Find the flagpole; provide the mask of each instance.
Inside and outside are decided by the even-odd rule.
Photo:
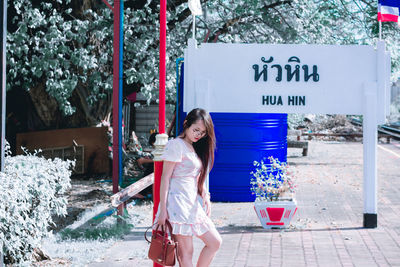
[[[192,38],[195,39],[196,29],[196,15],[202,15],[202,12],[200,0],[188,0],[188,6],[191,12],[193,17],[192,32]]]
[[[192,17],[193,15],[193,25],[192,34],[192,38],[195,39],[195,23],[196,17],[193,13]]]
[[[379,41],[383,40],[382,39],[382,21],[379,21]]]

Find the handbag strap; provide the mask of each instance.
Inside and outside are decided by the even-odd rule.
[[[146,229],[144,236],[145,236],[145,240],[149,243],[151,243],[152,242],[148,239],[147,234],[150,229],[153,229],[154,225],[157,225],[156,229],[153,231],[157,232],[160,226],[159,224],[155,223],[154,224]],[[167,220],[166,219],[165,224],[166,228],[168,228],[171,238],[175,243],[175,240],[172,234],[172,227],[171,223]],[[166,229],[164,229],[164,225],[161,225],[161,230],[163,237],[163,243],[165,243],[165,237]]]
[[[171,223],[167,220],[166,219],[165,224],[167,227],[171,236],[171,240],[172,238],[172,227]]]
[[[178,249],[178,242],[174,241],[175,243],[176,257],[178,260],[179,263],[180,256],[179,258]]]
[[[149,229],[152,229],[152,226],[151,226],[147,228],[144,235],[145,239],[148,243],[152,243],[151,242],[148,238],[147,235],[147,231],[148,233]]]
[[[147,232],[151,229],[153,229],[153,227],[157,224],[157,226],[155,230],[153,231],[157,232],[159,227],[159,225],[156,223],[153,224],[153,225],[147,228],[144,235],[145,239],[148,243],[152,243],[151,242],[148,238],[147,236]],[[162,227],[162,231],[164,232],[163,229]]]

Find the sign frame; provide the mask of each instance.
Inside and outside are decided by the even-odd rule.
[[[279,45],[278,51],[286,51],[286,55],[299,53],[299,51],[313,49],[315,54],[319,48],[326,53],[332,52],[336,58],[326,56],[336,63],[343,60],[361,68],[345,68],[345,73],[333,73],[327,62],[319,75],[319,80],[329,79],[329,75],[342,75],[348,77],[335,86],[346,86],[345,90],[351,90],[353,100],[357,102],[357,108],[350,107],[349,101],[345,101],[336,107],[330,109],[324,107],[332,107],[330,102],[337,92],[332,92],[327,98],[320,97],[324,103],[312,104],[308,109],[296,108],[298,109],[289,108],[282,103],[281,107],[277,108],[272,105],[264,109],[252,106],[244,110],[238,103],[245,102],[247,97],[258,95],[250,90],[259,90],[255,82],[268,82],[268,75],[262,72],[267,70],[254,66],[254,81],[238,99],[237,84],[244,85],[243,79],[251,84],[251,67],[246,57],[253,53],[261,55],[267,51],[271,52],[277,45],[247,44],[205,44],[198,48],[195,39],[189,39],[188,46],[185,50],[184,81],[185,90],[183,108],[185,112],[198,107],[203,108],[211,112],[288,113],[352,114],[363,115],[363,188],[364,208],[363,227],[368,228],[377,228],[377,125],[385,123],[390,107],[390,54],[386,50],[384,41],[378,41],[376,48],[369,46],[333,46],[297,45]],[[272,82],[264,88],[274,90],[273,86],[280,87],[282,94],[288,92],[300,84],[300,76],[294,78],[299,80],[291,84],[288,70],[287,81],[284,86]],[[323,90],[327,83],[320,82],[321,86],[310,83],[300,85],[301,89],[311,91],[310,96],[318,90]],[[265,63],[272,63],[272,56],[268,54],[260,59]],[[223,55],[231,54],[239,55],[239,61],[231,60]],[[223,68],[215,62],[222,59],[228,61],[227,65]],[[353,52],[360,50],[360,55],[352,57],[349,52],[349,48]],[[230,86],[231,94],[224,87],[224,83]],[[229,101],[233,98],[234,105],[227,104],[223,101]],[[252,50],[262,49],[262,51],[248,52],[250,45]],[[234,66],[244,71],[240,73],[235,71]],[[242,68],[241,62],[247,65]],[[337,53],[344,50],[343,55]],[[238,76],[244,77],[239,80]],[[355,79],[349,82],[350,78]],[[275,100],[276,104],[280,100]],[[246,102],[247,105],[252,102]],[[227,73],[231,73],[230,77]]]

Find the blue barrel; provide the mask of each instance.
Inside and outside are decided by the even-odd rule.
[[[251,194],[250,187],[250,181],[251,177],[250,172],[254,170],[253,162],[272,156],[283,162],[287,162],[287,114],[264,114],[242,113],[211,113],[215,129],[217,144],[214,167],[210,174],[210,190],[212,201],[231,202],[243,202],[254,201],[255,196]]]
[[[247,113],[210,113],[214,123],[217,145],[214,166],[210,174],[209,182],[211,197],[211,201],[224,202],[251,202],[255,200],[255,196],[250,192],[250,181],[251,177],[250,172],[254,170],[253,162],[261,160],[270,156],[277,158],[282,162],[287,162],[287,114],[269,114]],[[186,115],[182,107],[184,91],[183,84],[183,65],[182,63],[178,91],[178,115],[177,124],[178,134],[182,129],[183,122]]]

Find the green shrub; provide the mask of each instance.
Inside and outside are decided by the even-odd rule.
[[[19,265],[29,260],[34,249],[40,246],[41,239],[49,234],[49,225],[53,224],[52,215],[66,215],[67,211],[67,200],[65,195],[63,195],[70,186],[71,167],[75,164],[71,161],[64,161],[60,159],[47,160],[34,154],[28,154],[12,157],[8,151],[5,160],[5,167],[4,172],[0,173],[0,239],[3,243],[4,257],[4,262]]]

